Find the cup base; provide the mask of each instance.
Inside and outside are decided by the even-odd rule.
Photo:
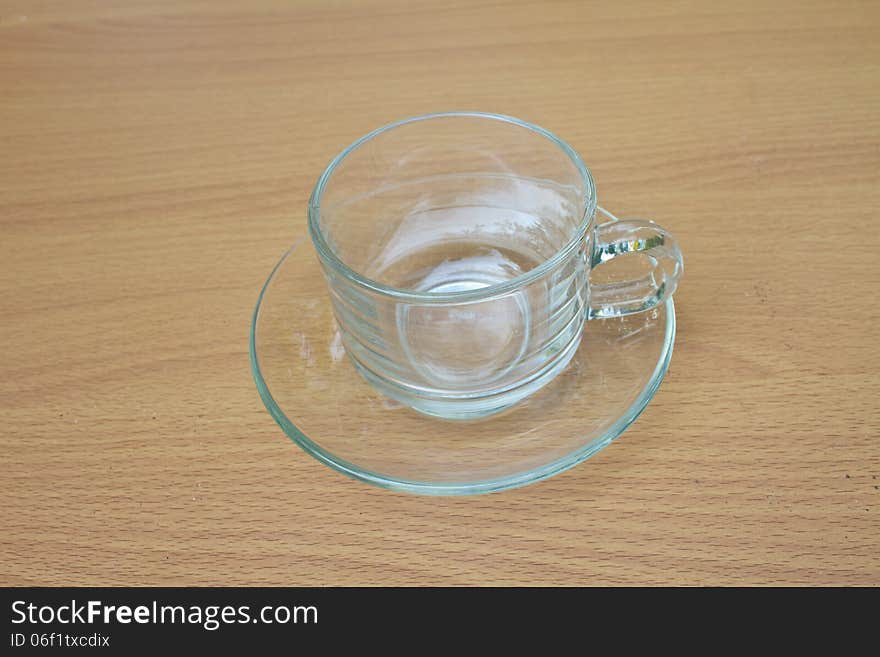
[[[580,345],[580,336],[573,340],[543,369],[525,381],[518,382],[516,386],[479,395],[463,396],[449,395],[445,397],[430,396],[418,391],[405,388],[375,374],[365,367],[349,352],[350,359],[355,368],[368,383],[387,397],[424,415],[444,420],[456,420],[460,421],[477,420],[495,415],[507,410],[538,391],[549,383],[567,367]]]

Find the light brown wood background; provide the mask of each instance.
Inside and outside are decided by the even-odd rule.
[[[875,2],[441,2],[138,1],[125,3],[0,0],[0,582],[4,584],[381,584],[880,584],[880,361],[878,231],[880,224],[880,5]],[[677,299],[679,331],[669,376],[642,417],[612,446],[575,469],[532,487],[474,498],[429,499],[375,489],[322,467],[288,440],[263,408],[249,373],[246,338],[258,290],[284,249],[304,232],[306,199],[319,172],[336,152],[369,129],[408,115],[448,109],[475,109],[512,114],[545,126],[576,146],[595,173],[601,203],[623,216],[651,216],[678,233],[687,268]]]

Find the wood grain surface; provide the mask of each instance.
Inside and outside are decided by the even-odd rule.
[[[880,374],[877,231],[880,186],[880,5],[875,2],[441,2],[138,1],[125,3],[0,0],[0,510],[0,583],[17,585],[158,584],[378,585],[465,584],[880,584]],[[360,135],[393,119],[447,109],[475,109],[515,115],[552,129],[579,150],[595,174],[601,203],[622,216],[651,216],[678,234],[687,268],[677,296],[678,337],[669,374],[649,408],[619,440],[589,461],[548,481],[513,491],[469,498],[435,499],[385,491],[345,478],[306,455],[276,425],[258,398],[248,364],[248,327],[259,289],[285,248],[305,232],[305,205],[315,178],[333,155]]]

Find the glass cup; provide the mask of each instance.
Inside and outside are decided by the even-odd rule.
[[[598,214],[614,219],[598,206],[593,178],[579,156],[569,145],[540,127],[506,116],[467,111],[419,116],[391,124],[360,138],[336,157],[319,178],[308,205],[309,232],[323,269],[344,349],[357,370],[378,391],[419,412],[446,419],[477,419],[505,410],[547,384],[566,367],[579,346],[585,321],[644,311],[661,303],[675,291],[683,266],[681,252],[671,235],[653,222],[643,220],[597,221]],[[610,280],[590,280],[609,261],[638,252],[638,263],[629,262]]]

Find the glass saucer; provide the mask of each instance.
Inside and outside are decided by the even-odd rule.
[[[672,299],[654,310],[630,316],[586,322],[582,342],[570,365],[547,386],[503,413],[473,421],[447,421],[419,414],[381,395],[364,381],[347,358],[334,321],[323,275],[309,241],[303,238],[290,248],[275,267],[260,293],[250,333],[250,360],[258,391],[268,410],[289,437],[315,458],[351,477],[387,488],[428,495],[458,495],[490,492],[521,486],[550,477],[587,459],[622,433],[639,415],[656,392],[670,363],[675,333],[675,317]]]

